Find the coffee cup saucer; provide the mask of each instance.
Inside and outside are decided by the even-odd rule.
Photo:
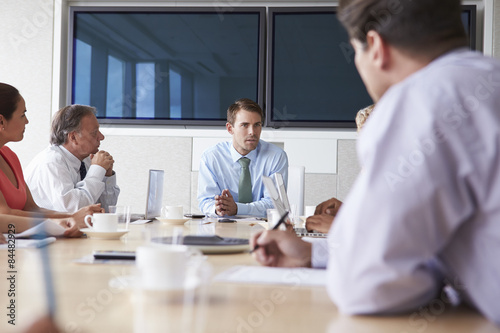
[[[188,218],[182,218],[174,219],[159,217],[156,218],[156,219],[161,222],[167,224],[183,224],[188,221],[192,219]]]
[[[84,233],[90,238],[99,239],[112,240],[121,238],[121,237],[127,233],[128,233],[128,230],[124,229],[118,229],[117,231],[111,232],[107,232],[95,231],[89,228],[84,228],[79,230]]]

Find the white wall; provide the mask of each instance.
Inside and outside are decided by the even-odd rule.
[[[68,0],[3,0],[0,4],[0,81],[14,85],[20,90],[27,103],[29,124],[23,141],[9,144],[18,155],[24,167],[41,150],[48,144],[51,115],[65,103],[66,91],[65,73],[66,59],[65,49],[67,41],[64,34],[67,23],[64,13],[68,5]],[[147,170],[151,168],[165,169],[167,176],[165,183],[165,202],[181,204],[194,210],[196,206],[195,197],[197,176],[196,157],[192,155],[199,147],[196,142],[205,137],[220,139],[228,137],[224,130],[210,129],[182,129],[169,127],[143,128],[109,126],[102,128],[106,138],[101,145],[102,149],[110,151],[115,158],[118,180],[123,191],[118,203],[131,205],[135,213],[144,210],[147,175]],[[355,131],[302,131],[266,130],[262,137],[270,141],[283,143],[292,160],[306,164],[306,186],[305,195],[306,205],[316,204],[332,196],[344,198],[358,170],[355,152]],[[484,21],[486,25],[484,46],[486,53],[500,56],[500,16],[500,2],[491,0],[465,1],[478,4],[482,10],[486,5],[487,11]],[[276,1],[270,2],[247,0],[224,1],[157,1],[139,2],[146,6],[164,5],[177,6],[183,5],[226,6],[264,5],[331,5],[332,1]],[[135,4],[139,1],[73,1],[69,4],[84,5],[107,5],[120,3]],[[306,150],[311,158],[304,158]]]

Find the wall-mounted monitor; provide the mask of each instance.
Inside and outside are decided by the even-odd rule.
[[[354,52],[349,42],[347,33],[336,17],[336,6],[330,7],[271,7],[268,11],[266,101],[267,126],[276,127],[325,127],[332,128],[355,127],[355,116],[358,110],[373,103],[354,65]],[[470,38],[470,49],[476,49],[476,5],[463,5],[462,19],[466,31]]]
[[[268,9],[268,64],[266,109],[268,126],[279,127],[355,127],[354,118],[357,111],[373,103],[356,69],[354,62],[354,53],[346,31],[336,17],[336,7],[273,7]]]
[[[72,88],[67,102],[96,106],[100,123],[160,125],[189,125],[220,126],[225,124],[227,107],[237,99],[244,97],[253,99],[262,106],[266,114],[266,127],[319,127],[332,128],[355,127],[354,118],[358,110],[373,103],[354,65],[354,53],[345,30],[336,18],[336,6],[278,7],[103,7],[70,6],[70,40],[68,80]],[[470,39],[470,49],[476,49],[476,5],[463,5],[462,20]]]
[[[71,38],[70,63],[71,103],[94,105],[98,111],[97,117],[101,123],[128,124],[217,125],[225,124],[227,107],[240,97],[248,97],[263,105],[264,100],[265,26],[266,13],[264,7],[188,7],[184,8],[178,7],[70,7],[70,34]]]

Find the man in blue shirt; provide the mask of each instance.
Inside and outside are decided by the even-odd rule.
[[[232,136],[232,141],[220,143],[206,150],[202,155],[199,169],[198,190],[199,209],[205,214],[228,215],[240,215],[265,216],[267,208],[273,208],[273,202],[265,190],[261,177],[281,173],[287,185],[288,161],[286,153],[277,146],[260,140],[263,121],[263,112],[259,105],[250,99],[243,98],[238,100],[228,108],[226,128]]]

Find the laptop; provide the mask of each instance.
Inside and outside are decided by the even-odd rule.
[[[150,169],[149,172],[147,197],[145,214],[131,214],[131,221],[142,220],[152,220],[157,217],[161,216],[163,196],[164,170],[156,170]]]
[[[286,212],[290,212],[290,206],[283,178],[280,173],[274,173],[275,182],[271,177],[263,176],[262,178],[264,185],[270,196],[276,209],[278,210],[280,217]],[[294,230],[299,237],[327,237],[327,234],[313,231],[309,231],[305,228],[298,228],[294,227]]]

